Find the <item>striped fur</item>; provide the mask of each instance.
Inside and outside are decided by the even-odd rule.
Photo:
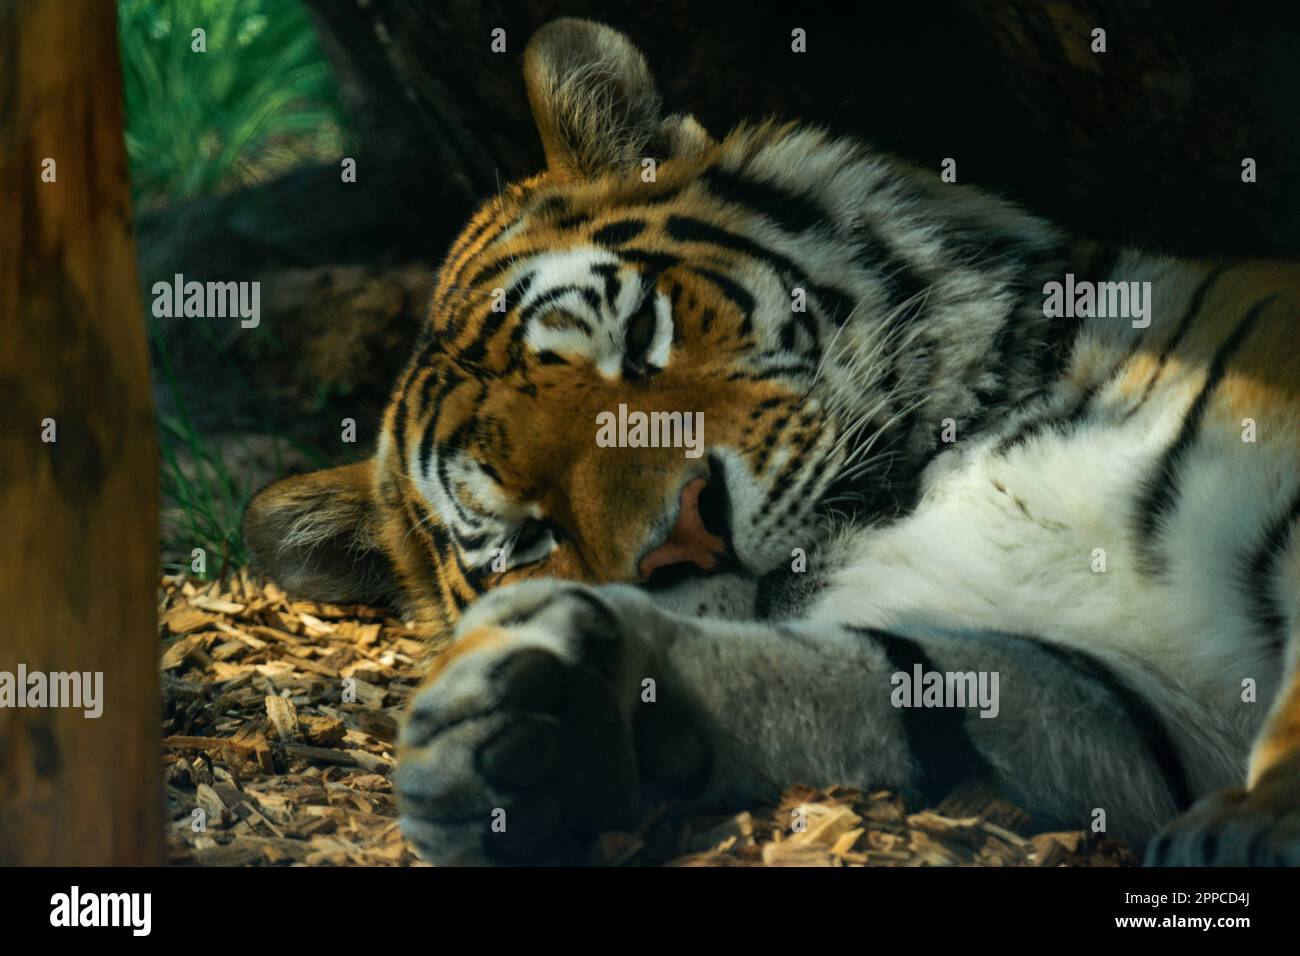
[[[546,173],[506,187],[473,217],[445,259],[418,348],[396,387],[372,461],[271,486],[254,501],[246,525],[256,555],[272,573],[303,592],[334,600],[394,596],[429,630],[465,634],[414,698],[400,775],[410,835],[432,859],[534,858],[606,818],[577,801],[536,817],[531,787],[494,778],[500,739],[562,734],[511,696],[542,672],[567,687],[587,670],[593,627],[611,642],[599,689],[570,690],[629,736],[590,744],[604,758],[538,771],[546,786],[609,783],[607,808],[644,799],[654,776],[619,757],[655,720],[638,707],[640,681],[652,674],[685,721],[684,752],[707,754],[668,774],[706,802],[755,799],[774,782],[887,784],[935,797],[965,777],[985,777],[1053,826],[1088,827],[1104,809],[1112,832],[1144,842],[1201,795],[1250,781],[1250,791],[1183,816],[1150,851],[1159,862],[1300,861],[1294,831],[1300,795],[1300,606],[1300,363],[1296,348],[1300,269],[1287,263],[1200,264],[1074,242],[1018,207],[813,129],[769,121],[712,141],[688,116],[663,119],[643,59],[619,33],[568,19],[541,30],[525,57],[529,92],[549,160]],[[681,488],[705,476],[732,537],[728,572],[637,590],[640,562],[672,529]],[[920,662],[941,670],[998,671],[1004,700],[997,719],[892,708],[888,675]],[[1068,273],[1092,281],[1151,282],[1151,323],[1044,317],[1044,284]],[[595,416],[619,408],[704,413],[706,456],[692,461],[678,448],[599,448]],[[492,843],[487,811],[509,803],[536,826],[532,841]],[[790,570],[796,548],[810,556],[808,570]]]

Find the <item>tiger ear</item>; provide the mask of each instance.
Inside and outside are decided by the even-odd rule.
[[[625,35],[609,27],[588,20],[565,18],[549,23],[532,36],[524,55],[524,70],[527,93],[552,175],[559,179],[587,178],[613,169],[636,167],[644,156],[660,153],[664,157],[698,151],[709,141],[701,126],[688,116],[661,117],[661,99],[643,55]]]
[[[243,535],[252,553],[254,568],[267,574],[289,592],[313,600],[346,603],[379,602],[393,595],[396,576],[380,543],[378,515],[374,503],[374,462],[368,460],[355,464],[326,469],[282,479],[261,490],[250,503],[243,518]]]
[[[658,136],[665,155],[669,157],[683,157],[698,156],[715,143],[704,128],[691,114],[675,114],[666,118],[660,125]]]

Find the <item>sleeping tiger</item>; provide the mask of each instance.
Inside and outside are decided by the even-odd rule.
[[[411,698],[395,775],[407,837],[433,862],[582,861],[597,833],[636,826],[648,808],[736,805],[767,799],[785,784],[887,786],[932,801],[969,782],[994,788],[1047,827],[1100,830],[1138,844],[1155,864],[1300,863],[1300,363],[1296,348],[1300,271],[1292,264],[1187,262],[1077,241],[1013,205],[813,128],[773,122],[742,126],[716,141],[689,115],[664,116],[644,58],[620,32],[569,18],[540,29],[525,51],[525,80],[548,168],[486,202],[448,251],[413,358],[395,387],[373,459],[276,482],[252,501],[244,527],[259,564],[291,591],[334,602],[397,599],[427,633],[457,635]],[[1066,280],[1078,288],[1150,290],[1140,320],[1097,309],[1047,309],[1047,290]],[[694,454],[676,431],[685,419],[703,425]]]

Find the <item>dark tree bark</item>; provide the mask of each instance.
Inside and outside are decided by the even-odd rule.
[[[1300,165],[1300,10],[1293,4],[1139,0],[1012,0],[1006,3],[928,1],[891,5],[818,2],[762,8],[699,3],[695,0],[613,3],[608,0],[444,0],[429,4],[382,0],[358,4],[309,0],[368,135],[412,147],[426,175],[443,178],[469,200],[487,195],[502,181],[533,171],[542,164],[520,79],[522,51],[534,29],[558,15],[587,16],[623,29],[644,50],[671,109],[692,112],[715,134],[740,120],[774,114],[818,123],[861,136],[937,170],[944,156],[958,159],[960,180],[998,188],[1081,233],[1190,254],[1293,255],[1300,253],[1300,191],[1292,187]],[[1242,184],[1241,160],[1257,159],[1259,182]],[[791,29],[807,30],[808,53],[791,52]],[[491,31],[506,30],[507,53],[491,52]],[[1106,29],[1107,52],[1093,53],[1091,31]]]
[[[1007,185],[1033,206],[1085,234],[1195,256],[1295,257],[1300,254],[1300,191],[1295,185],[1300,169],[1300,5],[1276,2],[1241,4],[1224,0],[1166,3],[1155,0],[1080,0],[1068,3],[1026,0],[992,4],[966,0],[975,30],[995,67],[1007,99],[1022,113],[1020,139],[1004,152]],[[1242,160],[1248,156],[1257,162],[1258,182],[1242,183]],[[1091,32],[1099,27],[1106,29],[1107,53],[1092,53]]]
[[[866,139],[937,171],[944,157],[958,159],[959,180],[997,189],[1083,235],[1191,255],[1300,255],[1300,190],[1291,188],[1300,165],[1300,7],[1291,4],[1140,0],[1009,0],[1005,3],[925,1],[843,10],[840,3],[815,2],[772,12],[685,0],[615,3],[610,0],[441,0],[434,4],[401,0],[307,0],[339,79],[357,137],[358,183],[342,185],[335,167],[306,169],[256,189],[142,220],[143,270],[230,271],[339,263],[434,262],[473,205],[507,181],[537,170],[543,162],[521,83],[522,52],[534,29],[558,15],[588,16],[624,29],[645,52],[671,110],[693,112],[714,134],[767,114],[802,119]],[[797,26],[808,31],[808,53],[792,53],[789,34]],[[1241,183],[1241,160],[1257,160],[1258,183]],[[1107,53],[1091,52],[1092,29],[1107,30]],[[506,30],[507,52],[491,52],[492,30]]]
[[[101,673],[100,717],[86,717],[83,708],[0,708],[0,865],[148,865],[160,861],[162,839],[157,638],[157,460],[142,312],[136,290],[114,6],[95,0],[20,0],[0,6],[0,377],[0,654],[0,671]],[[42,179],[46,159],[54,160],[53,180]]]

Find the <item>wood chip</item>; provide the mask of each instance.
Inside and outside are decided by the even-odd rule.
[[[335,630],[335,625],[327,623],[312,615],[307,613],[300,613],[299,618],[303,625],[309,635],[318,636],[322,636],[333,634]]]
[[[820,804],[813,804],[806,808],[809,812],[809,828],[802,833],[791,835],[791,841],[810,842],[828,846],[834,845],[841,835],[855,827],[863,819],[854,813],[848,806],[827,806]]]
[[[376,707],[382,705],[385,698],[385,690],[378,685],[358,677],[348,678],[358,702],[366,706]]]
[[[188,605],[177,605],[164,614],[161,618],[167,629],[172,635],[183,636],[202,629],[207,629],[220,620],[219,616],[199,610]]]
[[[302,638],[282,628],[276,628],[259,625],[248,627],[248,633],[269,642],[301,645],[305,643]]]
[[[327,716],[306,716],[301,718],[300,723],[304,739],[310,744],[324,747],[335,746],[341,743],[347,731],[346,725],[339,719]]]
[[[226,661],[236,659],[248,653],[248,647],[239,640],[231,640],[221,643],[212,649],[211,656],[214,661]]]
[[[795,843],[787,840],[777,843],[769,843],[764,846],[762,852],[762,861],[766,866],[795,867],[827,867],[835,865],[835,861],[827,847],[812,843]]]
[[[228,738],[218,738],[195,736],[172,736],[163,738],[162,744],[165,749],[195,749],[199,750],[222,749],[228,748],[240,751],[250,752],[254,749],[251,744],[245,743]]]
[[[696,834],[692,834],[690,846],[693,851],[698,852],[725,847],[729,850],[739,845],[754,845],[755,821],[749,812],[743,812],[718,825]]]
[[[265,697],[265,709],[279,739],[283,742],[288,743],[302,741],[303,733],[295,707],[291,700],[283,696],[273,695]]]
[[[836,856],[844,857],[848,856],[865,832],[864,829],[859,828],[844,832],[839,836],[831,847],[831,853]]]
[[[200,783],[197,788],[196,799],[198,806],[205,811],[208,826],[221,825],[229,816],[228,808],[216,790],[208,784]]]
[[[264,650],[268,645],[267,641],[251,635],[247,633],[242,629],[232,626],[224,622],[218,621],[215,625],[217,629],[243,643],[254,650]]]
[[[211,638],[208,633],[198,633],[184,637],[169,646],[162,655],[161,666],[164,671],[174,670],[183,666],[187,661],[196,656],[196,651],[201,649],[203,644]]]
[[[239,614],[244,611],[246,605],[220,599],[204,595],[195,595],[189,599],[189,603],[195,608],[219,614]]]

